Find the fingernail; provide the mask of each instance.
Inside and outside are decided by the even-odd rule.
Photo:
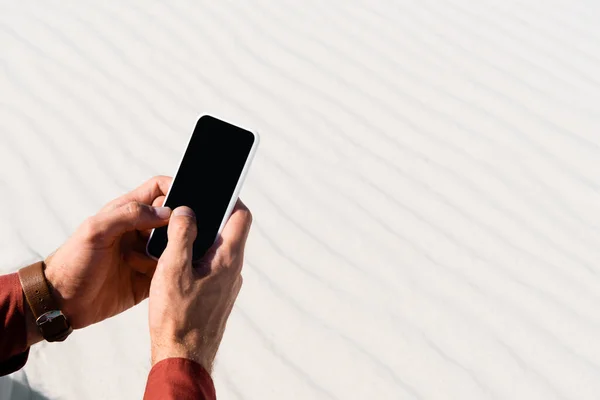
[[[185,216],[190,217],[195,219],[195,215],[192,209],[191,209],[187,207],[177,207],[173,212],[173,216]]]
[[[170,217],[171,213],[171,209],[168,207],[154,207],[154,212],[157,217],[161,219],[167,219]]]

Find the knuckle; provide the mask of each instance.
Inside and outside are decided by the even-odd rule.
[[[161,257],[158,261],[157,263],[156,272],[157,274],[161,274],[167,271],[170,263],[165,257]]]
[[[146,184],[153,185],[158,185],[158,183],[164,178],[160,175],[156,175],[146,181]]]
[[[103,230],[99,220],[97,217],[88,217],[84,222],[80,228],[84,237],[91,242],[101,242],[104,238],[104,230]]]
[[[216,264],[220,266],[220,267],[227,268],[232,264],[233,259],[230,251],[224,250],[226,251],[221,251],[217,253],[215,258]]]
[[[111,210],[117,208],[118,208],[119,202],[120,199],[114,199],[105,205],[102,209],[103,210]]]
[[[156,272],[154,273],[158,276],[163,275],[168,272],[170,268],[169,267],[172,263],[166,258],[165,257],[161,257],[157,263]]]
[[[246,225],[250,227],[253,221],[253,217],[252,212],[248,209],[246,209],[245,213]]]
[[[191,223],[191,222],[186,219],[187,220],[181,221],[173,226],[173,231],[174,235],[180,238],[186,238],[195,235],[196,231],[196,225]]]
[[[190,218],[186,218],[184,225],[185,225],[186,231],[188,235],[193,236],[194,236],[194,238],[197,233],[197,226],[195,220],[194,220]]]
[[[172,181],[172,177],[164,175],[157,175],[148,180],[149,184],[153,185],[158,192],[160,192],[161,184],[165,184]]]
[[[250,210],[245,204],[241,203],[242,204],[239,204],[237,209],[236,212],[241,218],[244,224],[248,225],[247,226],[251,225],[253,218],[252,212]]]
[[[181,267],[189,265],[191,261],[187,255],[188,254],[184,254],[171,252],[164,255],[158,261],[156,270],[155,274],[158,274],[162,276],[169,276],[177,271],[181,271]]]
[[[136,202],[131,202],[126,205],[125,211],[132,219],[136,220],[140,218],[142,211],[142,206],[140,203]]]
[[[140,203],[136,202],[131,202],[125,205],[125,213],[127,217],[126,220],[128,224],[131,228],[135,228],[138,224],[142,217],[143,207]]]
[[[191,255],[190,253],[189,255],[187,251],[175,251],[171,253],[169,258],[170,264],[178,266],[191,265]]]
[[[217,265],[224,269],[232,271],[239,271],[241,268],[241,264],[242,264],[240,255],[236,252],[228,248],[223,248],[216,256]]]
[[[152,181],[156,182],[161,181],[167,179],[171,179],[171,177],[164,175],[156,175],[149,180]]]

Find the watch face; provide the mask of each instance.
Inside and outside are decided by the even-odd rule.
[[[60,310],[55,310],[46,313],[39,317],[36,322],[44,339],[49,342],[62,341],[68,337],[72,331],[72,328],[64,315]]]
[[[64,319],[64,316],[60,310],[54,310],[45,313],[38,318],[36,322],[37,325],[40,326],[46,323],[52,322],[53,320],[62,316]]]

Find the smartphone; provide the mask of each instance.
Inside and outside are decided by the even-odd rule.
[[[193,260],[196,261],[202,258],[218,237],[226,223],[235,205],[244,180],[259,143],[258,134],[205,114],[198,120],[173,181],[164,201],[164,205],[173,209],[184,205],[190,207],[196,214],[198,233],[193,246]],[[167,226],[152,230],[146,248],[147,254],[154,259],[160,258],[168,243]]]

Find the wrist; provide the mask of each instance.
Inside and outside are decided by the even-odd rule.
[[[64,341],[73,330],[50,291],[49,284],[44,273],[44,262],[40,261],[19,269],[18,274],[23,294],[27,336],[27,343],[31,345],[44,339],[50,342],[60,341]]]
[[[201,350],[192,348],[180,343],[172,343],[159,345],[152,342],[151,353],[151,362],[152,366],[163,360],[170,358],[181,358],[188,359],[197,363],[200,365],[210,374],[212,373],[212,362],[213,358]]]
[[[76,309],[77,302],[73,300],[73,297],[69,298],[69,291],[65,289],[65,279],[60,270],[46,264],[50,260],[50,256],[45,263],[44,275],[51,296],[55,303],[57,308],[64,316],[67,322],[73,328],[71,329],[79,328],[80,315]]]

